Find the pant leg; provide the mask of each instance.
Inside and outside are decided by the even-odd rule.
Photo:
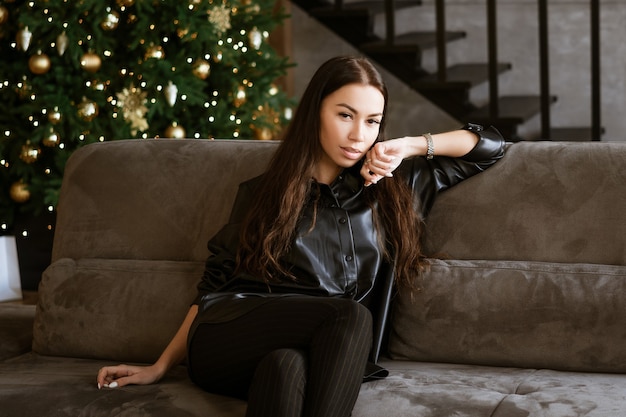
[[[304,409],[304,401],[306,394],[308,359],[305,351],[293,349],[278,349],[265,356],[258,365],[248,393],[248,402],[247,417],[262,417],[301,416]]]
[[[295,296],[291,297],[278,297],[239,318],[225,323],[199,324],[190,339],[189,350],[190,375],[197,384],[209,391],[242,398],[246,397],[257,366],[266,355],[280,349],[296,349],[306,353],[308,367],[303,412],[304,416],[349,416],[357,397],[368,352],[370,348],[372,327],[371,317],[367,309],[352,300],[332,298]],[[252,411],[256,407],[254,403],[248,405]],[[243,298],[232,302],[246,302]]]

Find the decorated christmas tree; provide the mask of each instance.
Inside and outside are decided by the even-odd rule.
[[[210,139],[274,139],[289,117],[291,101],[275,82],[289,66],[287,59],[279,56],[267,42],[269,33],[285,19],[285,14],[274,10],[274,2],[267,0],[32,0],[0,0],[0,234],[9,234],[17,214],[54,210],[66,161],[77,148],[93,142],[122,139],[175,138]]]

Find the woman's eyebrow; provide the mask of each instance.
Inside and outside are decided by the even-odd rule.
[[[345,103],[340,103],[336,105],[339,106],[344,107],[357,115],[359,112],[351,106]],[[375,117],[382,116],[382,113],[375,113],[368,115],[368,117]]]

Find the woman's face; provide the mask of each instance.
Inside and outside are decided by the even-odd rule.
[[[378,89],[370,85],[356,84],[348,84],[329,95],[322,101],[320,113],[321,128],[320,133],[320,142],[324,152],[316,167],[316,181],[329,184],[338,176],[342,169],[350,167],[357,163],[374,143],[378,136],[384,109],[384,96]]]

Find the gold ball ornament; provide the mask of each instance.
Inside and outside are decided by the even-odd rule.
[[[6,23],[9,19],[9,9],[2,5],[0,5],[0,24],[2,24]]]
[[[273,139],[273,133],[271,129],[267,127],[255,127],[254,126],[253,131],[257,140],[269,140]]]
[[[27,185],[21,180],[20,181],[14,182],[11,186],[9,192],[10,196],[12,200],[18,203],[23,203],[27,202],[30,198],[30,192]]]
[[[181,139],[185,138],[186,134],[186,132],[184,128],[174,121],[170,126],[168,126],[164,132],[164,135],[166,138]]]
[[[110,11],[105,17],[100,24],[101,28],[106,31],[111,31],[117,29],[118,26],[120,21],[120,15],[115,11]]]
[[[151,45],[147,50],[145,54],[145,59],[163,59],[165,56],[165,52],[163,48],[159,45]]]
[[[51,67],[51,63],[50,58],[45,54],[40,52],[30,57],[28,65],[30,70],[34,74],[41,75],[47,73]]]
[[[97,72],[100,68],[102,63],[100,56],[95,53],[91,52],[87,52],[81,57],[80,64],[82,69],[88,72],[93,73]]]
[[[116,4],[120,7],[129,7],[135,4],[135,0],[116,0]]]
[[[233,98],[233,105],[238,108],[239,107],[243,105],[246,101],[246,92],[244,87],[243,86],[239,86]]]
[[[211,68],[210,64],[207,60],[200,59],[195,62],[193,66],[193,74],[200,79],[204,80],[208,78],[210,74]]]
[[[83,120],[89,122],[96,118],[99,113],[99,108],[96,102],[83,98],[83,101],[78,105],[77,110],[78,116]]]
[[[60,137],[59,137],[58,133],[51,129],[51,130],[48,136],[43,138],[42,142],[44,146],[49,147],[54,147],[58,145],[60,141]]]
[[[28,140],[27,143],[24,145],[22,147],[19,155],[20,159],[28,164],[31,164],[37,161],[41,153],[41,149],[37,146],[33,146]]]
[[[48,120],[51,124],[55,125],[61,122],[63,117],[61,113],[58,108],[59,107],[55,107],[52,111],[48,112]]]

